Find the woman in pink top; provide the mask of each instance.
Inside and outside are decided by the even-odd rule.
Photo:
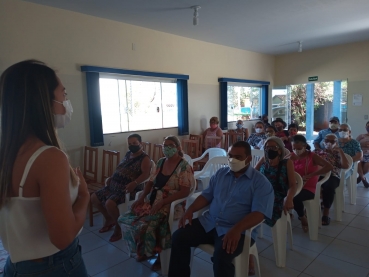
[[[294,162],[295,171],[303,178],[303,187],[300,193],[294,197],[293,201],[294,203],[294,208],[298,215],[302,225],[304,232],[308,232],[308,226],[307,219],[304,213],[304,208],[303,201],[313,199],[315,195],[316,185],[320,176],[332,170],[333,166],[323,159],[317,155],[309,151],[311,147],[308,145],[305,137],[301,135],[295,135],[292,140],[292,146],[293,152],[290,159]]]
[[[218,125],[219,124],[219,120],[218,117],[212,117],[210,120],[210,128],[206,129],[203,134],[204,148],[206,149],[214,147],[219,148],[221,148],[221,139],[207,139],[207,137],[218,137],[222,138],[223,134],[222,130],[221,129]]]

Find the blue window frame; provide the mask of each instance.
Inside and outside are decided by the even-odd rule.
[[[188,106],[188,84],[187,84],[189,77],[188,75],[175,74],[152,72],[130,70],[90,66],[81,66],[81,71],[86,73],[87,94],[89,115],[90,139],[90,146],[103,146],[104,144],[103,130],[101,106],[100,91],[100,74],[113,74],[161,78],[176,79],[177,87],[178,122],[178,135],[189,135]]]
[[[248,110],[250,114],[256,114],[260,115],[262,114],[266,114],[268,110],[268,93],[270,82],[254,80],[239,79],[229,78],[219,78],[218,81],[220,84],[220,127],[224,130],[228,129],[228,122],[233,120],[228,120],[229,110],[229,101],[228,97],[229,93],[229,86],[252,87],[260,87],[259,94],[257,101],[260,108],[257,112],[253,111],[252,104],[248,107],[243,106],[239,105],[238,109],[240,110],[240,114],[244,112],[246,114]]]

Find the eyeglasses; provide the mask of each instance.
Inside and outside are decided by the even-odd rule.
[[[331,143],[333,144],[337,141],[335,140],[330,140],[326,139],[324,141],[327,143]]]
[[[162,147],[163,148],[167,148],[165,147],[172,149],[172,148],[176,148],[177,146],[173,144],[167,145],[163,144]]]
[[[268,151],[269,150],[277,151],[279,148],[279,146],[265,146],[264,149]]]

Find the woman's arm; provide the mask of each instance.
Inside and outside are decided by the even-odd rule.
[[[59,249],[65,249],[73,241],[83,225],[85,220],[87,208],[90,198],[87,186],[81,172],[77,171],[80,181],[77,198],[74,205],[71,200],[69,187],[70,179],[70,168],[68,160],[65,154],[60,150],[56,148],[51,148],[42,153],[35,163],[35,171],[40,190],[41,207],[46,221],[49,237],[52,244]]]
[[[286,214],[290,208],[291,210],[294,206],[293,203],[293,199],[296,193],[297,188],[296,183],[294,166],[292,161],[291,160],[287,160],[287,172],[289,187],[284,205],[284,209]]]
[[[333,166],[324,159],[317,155],[313,153],[312,158],[314,165],[322,167],[320,169],[307,175],[306,177],[318,176],[323,175],[333,170]]]
[[[151,170],[151,162],[149,157],[147,156],[142,160],[141,165],[141,175],[140,175],[134,180],[128,184],[127,184],[126,188],[126,192],[130,193],[133,192],[136,187],[143,182],[149,178]]]
[[[343,151],[342,149],[337,147],[337,148],[334,149],[339,153],[341,166],[342,169],[347,169],[349,168],[349,164],[344,152]]]
[[[356,152],[356,154],[352,157],[353,161],[353,162],[360,161],[361,160],[363,156],[363,152],[361,150],[360,152]]]

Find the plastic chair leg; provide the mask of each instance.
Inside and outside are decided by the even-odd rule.
[[[255,258],[255,276],[261,277],[260,266],[259,262],[258,251],[256,246],[256,242],[250,249],[250,254],[254,256]],[[248,274],[248,269],[247,272]]]
[[[276,224],[274,225],[272,229],[273,239],[274,249],[276,261],[276,265],[279,267],[285,267],[286,261],[286,248],[287,218],[283,211],[282,213],[282,217],[281,218],[277,220]]]
[[[293,238],[292,229],[291,218],[289,214],[287,216],[287,231],[289,235],[288,237],[289,241],[289,245],[291,250],[294,250],[293,245]]]
[[[304,201],[304,205],[306,210],[308,223],[309,234],[310,240],[318,240],[318,235],[319,221],[321,224],[320,215],[320,207],[315,201],[311,200],[309,201]]]
[[[356,205],[357,189],[357,184],[356,175],[355,177],[353,173],[350,177],[349,182],[350,185],[349,192],[351,192],[350,195],[350,204],[355,205]]]
[[[263,238],[263,224],[261,224],[258,228],[258,236],[259,238]]]
[[[168,276],[169,266],[171,251],[170,247],[169,249],[163,250],[162,251],[160,254],[161,267],[161,271],[163,276]]]

